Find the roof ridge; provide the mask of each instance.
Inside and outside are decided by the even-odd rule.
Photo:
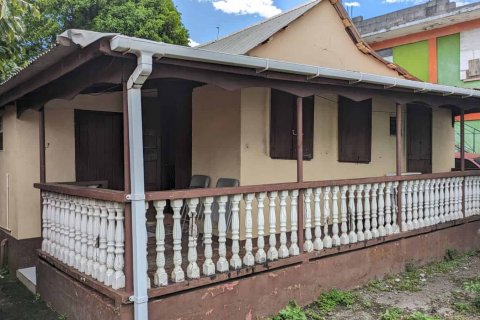
[[[245,31],[263,24],[278,18],[282,16],[302,8],[309,5],[314,5],[314,3],[319,3],[323,0],[311,0],[307,2],[306,2],[288,10],[280,13],[248,26],[242,29],[233,32],[218,39],[203,43],[195,47],[200,48],[215,43]]]

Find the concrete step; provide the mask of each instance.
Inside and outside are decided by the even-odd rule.
[[[16,270],[16,275],[20,282],[26,286],[28,290],[32,292],[34,295],[36,292],[36,283],[37,285],[36,276],[36,267],[27,267],[29,268],[24,268]]]

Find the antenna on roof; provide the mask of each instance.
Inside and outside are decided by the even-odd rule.
[[[216,37],[217,41],[219,38],[220,26],[218,26],[216,27],[217,31],[217,39]]]

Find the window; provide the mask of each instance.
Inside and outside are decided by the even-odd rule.
[[[272,89],[271,94],[270,129],[270,157],[274,159],[297,159],[296,146],[296,124],[297,120],[296,113],[296,96],[292,95],[288,93]],[[313,143],[314,109],[314,98],[312,97],[303,98],[303,142],[304,160],[310,160],[313,158]]]
[[[372,99],[357,102],[345,97],[339,96],[338,109],[338,137],[339,161],[342,162],[369,163],[371,160],[372,116]]]
[[[0,151],[3,151],[3,118],[4,117],[0,116]]]

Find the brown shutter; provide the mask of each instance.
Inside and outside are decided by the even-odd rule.
[[[338,114],[338,137],[339,161],[342,162],[369,163],[371,160],[372,104],[372,99],[357,102],[339,95]]]
[[[294,127],[293,107],[296,102],[294,96],[285,92],[272,89],[271,94],[270,130],[270,156],[274,159],[293,159],[293,133],[292,131]]]

